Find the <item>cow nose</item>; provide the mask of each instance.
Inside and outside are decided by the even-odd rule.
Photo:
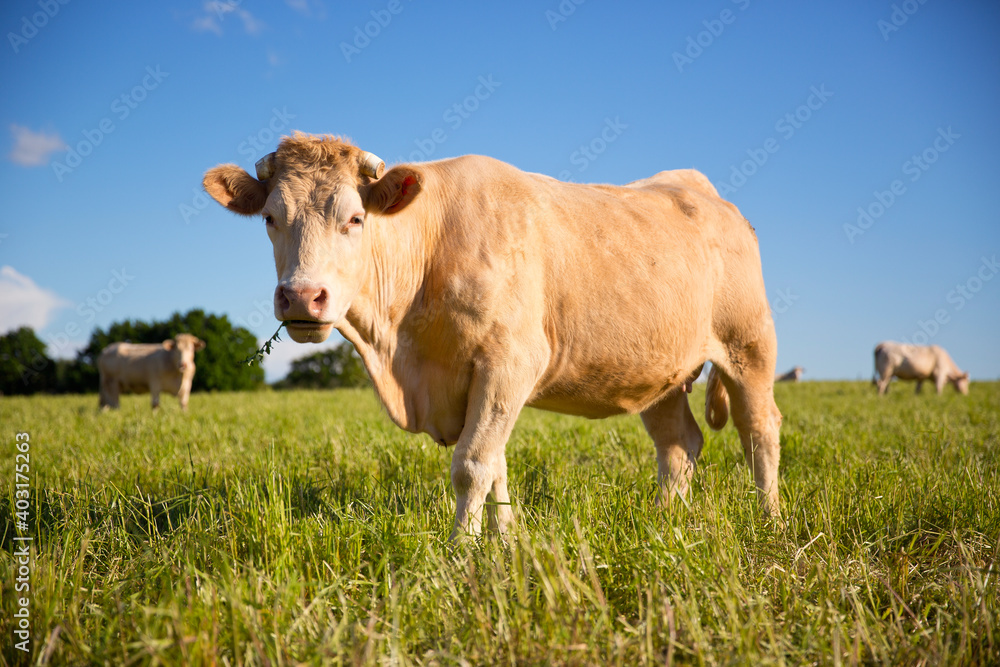
[[[277,290],[276,301],[282,320],[293,320],[297,319],[314,320],[321,320],[329,299],[329,293],[325,287],[313,285],[293,287],[288,285],[280,285]]]

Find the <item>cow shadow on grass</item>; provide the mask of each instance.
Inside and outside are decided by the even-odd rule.
[[[0,548],[9,551],[16,547],[15,535],[30,535],[40,551],[50,539],[61,540],[67,532],[116,533],[137,544],[167,537],[195,519],[202,528],[221,527],[234,520],[244,523],[252,510],[266,509],[268,518],[274,518],[275,505],[290,520],[318,514],[330,503],[324,498],[325,486],[308,479],[281,480],[280,487],[266,477],[240,480],[237,485],[227,480],[220,484],[174,484],[174,489],[164,489],[169,482],[148,486],[136,483],[127,493],[112,485],[101,486],[81,483],[70,489],[40,488],[31,497],[27,530],[22,526],[11,502],[0,502]],[[283,495],[281,501],[276,503],[277,490]]]
[[[22,526],[13,497],[0,502],[0,548],[10,552],[18,546],[15,536],[30,535],[39,551],[51,540],[63,542],[68,534],[112,535],[139,545],[167,538],[184,528],[206,534],[223,534],[234,529],[260,532],[311,518],[332,526],[347,522],[366,523],[416,513],[440,510],[443,490],[438,483],[428,483],[426,476],[418,479],[420,472],[403,467],[386,468],[367,474],[341,467],[316,474],[267,472],[216,480],[198,479],[180,472],[152,483],[136,479],[124,490],[116,483],[79,482],[64,488],[43,487],[33,491],[29,503],[27,527]]]

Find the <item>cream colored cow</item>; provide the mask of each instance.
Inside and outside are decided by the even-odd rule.
[[[795,366],[793,369],[783,374],[776,375],[775,380],[777,382],[798,382],[806,370],[800,366]]]
[[[951,383],[959,393],[968,394],[969,374],[960,370],[947,352],[937,345],[922,346],[891,341],[886,341],[878,344],[874,350],[876,375],[872,382],[877,386],[879,396],[888,392],[890,382],[893,376],[903,380],[916,380],[916,393],[919,393],[925,380],[933,380],[937,394],[941,394],[945,385]]]
[[[99,355],[97,364],[100,375],[100,405],[102,409],[119,408],[119,397],[121,393],[150,393],[153,410],[159,407],[159,393],[165,392],[178,397],[183,410],[187,409],[191,387],[196,368],[194,361],[195,352],[204,348],[205,342],[190,334],[182,333],[160,344],[135,344],[120,342],[109,345]]]
[[[704,440],[685,393],[707,359],[713,362],[705,400],[708,423],[718,430],[728,420],[730,396],[733,414],[764,510],[777,516],[780,414],[772,398],[777,343],[762,276],[757,240],[751,225],[695,170],[666,171],[625,186],[571,184],[521,170],[488,157],[470,156],[385,169],[379,158],[337,138],[296,134],[259,162],[256,179],[234,164],[208,170],[203,187],[223,206],[241,215],[260,215],[273,247],[277,273],[275,312],[295,342],[322,342],[336,329],[356,347],[392,420],[407,431],[426,433],[442,445],[455,445],[450,472],[458,503],[452,539],[480,531],[486,503],[488,527],[504,532],[512,521],[504,447],[523,405],[593,418],[638,412],[655,443],[663,501],[686,492]]]

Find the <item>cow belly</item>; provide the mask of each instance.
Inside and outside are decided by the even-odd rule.
[[[550,338],[552,350],[549,365],[529,403],[533,407],[591,418],[601,418],[624,413],[633,414],[642,411],[682,384],[705,360],[705,346],[710,335],[707,314],[697,312],[698,304],[688,302],[687,318],[670,318],[658,309],[650,308],[630,319],[615,313],[580,324]]]
[[[904,359],[896,368],[894,372],[895,376],[903,380],[919,380],[928,379],[932,374],[932,369],[928,368],[920,367],[914,364],[909,360]]]
[[[639,339],[628,340],[628,336],[608,340],[606,345],[575,345],[558,348],[554,351],[548,371],[539,384],[529,404],[542,409],[592,418],[601,418],[619,414],[634,414],[642,411],[659,400],[672,389],[679,387],[704,360],[701,356],[698,333],[691,327],[666,340],[652,333]]]
[[[126,394],[145,394],[151,391],[152,382],[147,378],[132,376],[119,378],[119,392]],[[181,377],[178,375],[168,375],[160,378],[158,383],[160,392],[172,395],[177,395],[180,389],[181,383]]]
[[[129,381],[120,383],[119,388],[120,393],[127,394],[136,394],[149,393],[150,389],[148,382]]]
[[[617,415],[635,413],[634,409],[630,409],[619,402],[599,401],[577,397],[558,395],[551,395],[532,400],[526,404],[531,407],[547,411],[594,419],[600,419]]]
[[[596,374],[573,382],[559,382],[539,393],[528,402],[529,406],[545,410],[595,419],[624,414],[634,414],[642,411],[656,402],[683,380],[678,373],[665,375],[655,380],[645,377],[637,381],[628,382],[616,373]]]

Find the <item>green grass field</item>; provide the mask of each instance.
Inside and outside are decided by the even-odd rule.
[[[969,396],[913,394],[912,385],[898,385],[881,401],[867,383],[818,382],[778,386],[777,401],[784,414],[781,491],[786,528],[762,519],[732,423],[719,433],[708,432],[690,503],[663,511],[656,506],[654,450],[637,417],[591,421],[526,410],[506,450],[519,533],[506,543],[487,539],[453,549],[446,542],[455,510],[449,475],[450,451],[393,427],[369,391],[196,394],[185,416],[172,398],[155,417],[145,397],[128,397],[118,413],[98,414],[96,396],[0,398],[3,478],[9,482],[1,508],[0,644],[4,664],[413,664],[530,665],[557,664],[855,664],[1000,665],[1000,605],[996,556],[1000,532],[1000,383],[974,383]],[[31,654],[14,649],[17,604],[15,548],[15,433],[30,433],[30,534],[35,536],[30,579]],[[691,395],[697,416],[703,411],[703,384]]]

